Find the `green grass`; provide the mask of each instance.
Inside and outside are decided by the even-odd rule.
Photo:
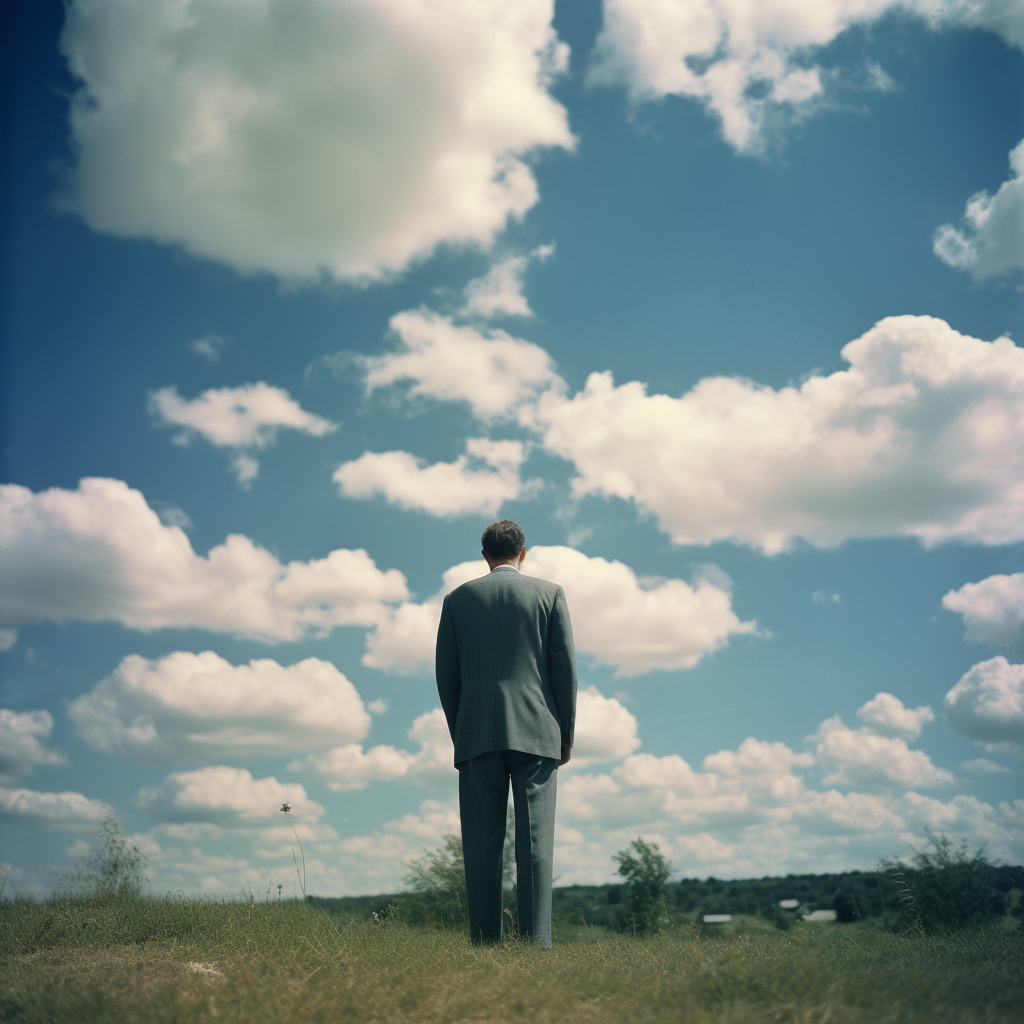
[[[94,900],[0,903],[0,1018],[14,1022],[304,1022],[408,1022],[517,1021],[604,1024],[636,1022],[921,1022],[925,1024],[1017,1024],[1024,1001],[1024,939],[996,929],[927,937],[895,935],[867,927],[802,924],[787,932],[738,930],[729,936],[702,936],[690,925],[644,940],[563,923],[549,952],[513,942],[501,948],[472,948],[463,934],[330,917],[303,903],[218,903],[184,899]]]

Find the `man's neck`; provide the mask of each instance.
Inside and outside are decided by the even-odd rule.
[[[510,562],[501,562],[491,567],[489,571],[493,572],[502,569],[511,569],[519,573],[519,566],[514,562],[508,561]]]

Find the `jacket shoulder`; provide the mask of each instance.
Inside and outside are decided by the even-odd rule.
[[[562,589],[560,585],[544,579],[522,573],[515,573],[506,570],[486,575],[463,583],[448,594],[443,600],[457,602],[463,597],[470,597],[475,593],[482,593],[489,588],[510,578],[513,585],[536,594],[553,599]]]

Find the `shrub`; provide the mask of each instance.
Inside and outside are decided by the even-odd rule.
[[[461,927],[468,924],[468,909],[466,903],[465,874],[461,837],[449,834],[443,837],[442,845],[409,863],[409,872],[404,878],[414,897],[408,902],[406,917],[410,917],[414,922],[445,927]]]
[[[930,850],[916,851],[910,866],[899,861],[883,860],[880,865],[889,878],[891,894],[895,897],[889,926],[899,931],[915,926],[929,932],[945,929],[955,929],[984,924],[1004,914],[1006,898],[993,884],[995,867],[985,858],[983,846],[969,855],[966,840],[956,845],[947,837],[928,832]]]
[[[669,862],[661,855],[657,844],[648,844],[641,838],[636,838],[630,845],[633,852],[628,849],[617,853],[614,858],[619,862],[618,872],[629,881],[629,917],[624,921],[625,929],[641,935],[651,934],[659,930],[660,920],[668,918],[664,898],[666,885],[672,870]]]
[[[443,837],[443,845],[408,863],[409,870],[404,880],[412,891],[399,908],[402,917],[409,923],[461,928],[468,927],[468,910],[465,881],[464,855],[460,836],[450,834]],[[514,812],[509,808],[506,824],[506,837],[503,850],[502,876],[503,882],[503,903],[514,930],[516,924],[514,870]]]
[[[130,845],[123,834],[118,820],[112,812],[101,823],[96,847],[69,872],[62,875],[57,888],[62,895],[126,898],[137,898],[141,896],[148,880],[145,874],[147,859],[135,845]]]
[[[833,901],[833,907],[836,912],[838,922],[845,923],[850,923],[862,917],[860,909],[854,896],[847,888],[842,887],[836,891]]]

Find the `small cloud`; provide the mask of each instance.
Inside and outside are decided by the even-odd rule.
[[[258,476],[259,468],[259,461],[255,458],[240,452],[232,461],[232,468],[236,475],[238,482],[248,491],[252,480]]]
[[[691,577],[691,582],[696,586],[703,582],[709,583],[728,593],[732,593],[733,581],[730,575],[717,564],[709,562],[699,564],[694,567]]]
[[[89,854],[92,848],[86,840],[82,839],[78,839],[73,843],[66,847],[64,851],[66,857],[70,860],[77,860],[82,858]]]
[[[303,382],[307,387],[323,374],[333,379],[349,377],[355,380],[361,380],[365,370],[365,362],[366,358],[363,354],[349,350],[340,350],[332,354],[327,354],[312,361],[305,369],[303,373]]]
[[[948,223],[937,228],[933,237],[933,252],[946,264],[969,273],[976,282],[1024,269],[1024,139],[1009,153],[1010,177],[1002,183],[994,196],[983,190],[968,198],[960,228]]]
[[[527,448],[522,442],[513,440],[491,440],[483,437],[467,439],[465,453],[449,463],[442,462],[426,465],[408,452],[394,451],[380,453],[366,452],[357,459],[340,465],[331,478],[338,484],[341,495],[351,498],[368,498],[381,494],[390,502],[406,509],[417,509],[439,517],[447,517],[472,514],[494,516],[505,500],[528,497],[537,487],[520,479],[520,468],[527,455]]]
[[[370,713],[381,715],[386,713],[389,709],[388,702],[379,698],[370,702],[365,706]]]
[[[211,333],[196,339],[189,343],[189,349],[212,363],[219,362],[221,352],[230,343],[230,338],[219,334]]]
[[[989,749],[1003,749],[1024,757],[1024,665],[1010,663],[1001,655],[987,661],[974,665],[947,694],[944,700],[944,711],[947,719],[961,735],[987,745]]]
[[[923,724],[934,721],[934,714],[929,706],[920,706],[915,709],[908,708],[894,695],[884,692],[880,692],[856,711],[857,717],[875,732],[886,734],[900,734],[910,737],[919,737]]]
[[[554,244],[548,244],[534,249],[528,255],[509,258],[493,265],[485,276],[471,281],[465,288],[466,303],[462,311],[463,315],[489,318],[498,315],[530,317],[534,315],[523,292],[523,277],[531,259],[546,260],[554,251]]]
[[[865,75],[867,87],[874,90],[886,92],[894,91],[897,87],[895,82],[889,74],[876,62],[869,61],[866,66],[865,71]]]
[[[961,764],[961,768],[966,771],[979,775],[992,774],[1013,774],[1012,769],[1000,765],[984,757],[979,758],[967,761]]]
[[[7,651],[13,648],[17,642],[18,632],[16,629],[4,628],[0,628],[0,651]]]
[[[831,602],[837,604],[841,603],[841,595],[837,593],[829,593],[823,590],[817,590],[812,593],[812,602],[816,604],[823,604]]]
[[[49,739],[53,725],[52,716],[45,710],[37,710],[19,713],[9,709],[0,709],[0,783],[10,783],[16,776],[30,774],[34,765],[63,765],[68,761],[62,752],[49,748],[42,742]]]
[[[244,488],[257,476],[260,463],[245,450],[263,449],[274,444],[279,429],[290,429],[319,438],[338,430],[338,424],[308,412],[290,397],[287,391],[260,382],[233,388],[210,389],[193,400],[182,399],[175,387],[165,387],[149,395],[149,412],[156,426],[177,426],[185,428],[172,439],[177,443],[186,447],[197,434],[216,446],[235,450],[232,466],[240,483]]]
[[[191,529],[194,525],[190,518],[184,510],[177,506],[167,503],[151,500],[150,505],[157,513],[163,526],[175,527],[185,530]]]
[[[966,584],[958,590],[947,593],[942,600],[943,607],[963,616],[965,627],[964,640],[971,642],[985,642],[1004,649],[1010,656],[1024,655],[1024,572],[1009,575],[999,574],[988,577],[979,582]]]

